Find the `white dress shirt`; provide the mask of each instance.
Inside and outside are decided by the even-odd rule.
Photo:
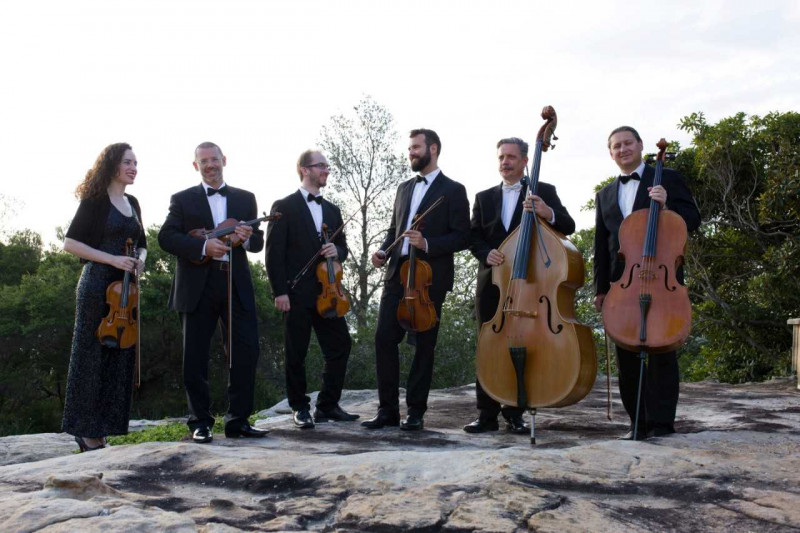
[[[440,172],[438,168],[424,176],[427,182],[421,181],[416,182],[413,189],[409,213],[406,227],[406,231],[410,229],[418,209],[424,196]],[[409,240],[406,236],[403,241],[401,252],[401,256],[406,256],[409,252]],[[425,250],[427,253],[427,239],[425,242]]]
[[[501,219],[506,231],[508,231],[522,188],[521,182],[518,182],[511,186],[504,183],[501,185],[502,201]]]
[[[618,194],[618,200],[619,206],[624,218],[628,217],[632,211],[634,203],[641,180],[645,166],[644,160],[642,161],[635,171],[640,176],[640,180],[630,180],[626,183],[619,183]]]
[[[207,196],[206,196],[212,215],[213,222],[215,228],[227,218],[227,198],[221,194],[215,194],[212,196],[208,196],[208,189],[212,188],[203,181],[202,185]],[[212,258],[219,261],[228,261],[227,255],[220,258]],[[224,181],[217,190],[227,186]],[[203,251],[203,255],[206,255],[205,244],[204,242]]]
[[[303,196],[304,200],[305,200],[314,222],[318,235],[321,235],[321,228],[323,220],[322,206],[315,201],[308,202],[308,195],[311,193],[302,187],[300,187],[299,190]]]

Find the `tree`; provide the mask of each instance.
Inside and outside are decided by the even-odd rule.
[[[366,95],[353,108],[352,113],[333,116],[328,124],[322,127],[319,145],[326,154],[332,167],[332,177],[329,196],[342,210],[344,218],[356,211],[356,217],[347,225],[348,245],[351,252],[344,266],[344,285],[358,329],[366,329],[374,297],[380,286],[381,273],[372,266],[370,257],[384,239],[391,217],[395,189],[408,172],[407,158],[397,150],[399,139],[391,112]]]
[[[758,380],[787,372],[791,340],[785,319],[800,316],[800,134],[800,113],[776,113],[760,117],[740,113],[710,125],[702,113],[694,113],[680,120],[680,128],[694,135],[692,148],[683,152],[677,162],[694,192],[704,223],[692,238],[687,263],[691,278],[690,289],[695,311],[695,334],[702,337],[701,358],[695,361],[693,371],[697,377],[709,376],[732,382]]]

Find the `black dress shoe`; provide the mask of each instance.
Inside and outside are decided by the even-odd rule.
[[[490,419],[483,419],[479,417],[479,418],[470,423],[466,425],[462,428],[464,432],[471,433],[482,433],[490,431],[497,431],[499,427],[496,417],[494,420]]]
[[[530,434],[530,426],[526,424],[522,416],[523,415],[513,415],[506,418],[506,428],[510,433],[517,434]]]
[[[645,440],[647,439],[647,435],[643,432],[639,432],[637,437],[638,438],[634,439],[634,434],[633,430],[629,430],[626,434],[622,436],[617,438],[617,440],[635,440],[640,441]]]
[[[400,423],[400,429],[408,431],[417,431],[423,429],[423,418],[420,416],[412,415],[408,415],[404,421]]]
[[[398,426],[400,422],[399,417],[399,413],[387,413],[389,412],[379,410],[376,416],[373,418],[362,422],[360,426],[370,429],[379,429],[385,426]]]
[[[266,436],[269,432],[269,430],[255,428],[248,424],[246,426],[234,427],[225,427],[225,434],[226,438],[261,438]]]
[[[298,428],[303,429],[307,429],[314,428],[314,421],[312,418],[308,409],[304,409],[299,411],[295,411],[293,415],[293,419],[294,423]]]
[[[207,427],[199,427],[193,431],[192,436],[192,440],[196,443],[208,443],[212,441],[213,435],[211,429]]]
[[[336,405],[331,409],[323,410],[316,406],[313,416],[314,420],[316,423],[332,421],[354,421],[360,418],[360,415],[347,413],[340,406]]]

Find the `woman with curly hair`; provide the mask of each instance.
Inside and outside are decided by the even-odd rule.
[[[106,146],[75,191],[80,204],[66,234],[64,250],[80,258],[84,266],[76,291],[76,319],[67,381],[62,430],[74,436],[82,452],[105,448],[105,436],[127,434],[128,428],[135,355],[135,347],[126,349],[110,348],[102,345],[94,334],[107,311],[105,292],[109,284],[123,278],[125,272],[141,271],[146,257],[146,239],[139,204],[134,197],[125,193],[126,187],[134,182],[137,172],[137,161],[130,145],[122,142]],[[137,258],[124,255],[127,238],[134,240]]]

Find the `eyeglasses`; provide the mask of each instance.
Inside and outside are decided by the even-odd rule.
[[[311,168],[313,167],[318,168],[324,170],[330,170],[330,165],[326,163],[314,163],[316,164],[306,165],[305,164],[304,168]]]

